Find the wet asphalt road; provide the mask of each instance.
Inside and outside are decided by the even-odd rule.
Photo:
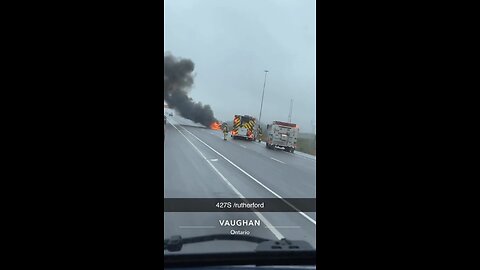
[[[175,116],[167,119],[164,157],[164,182],[165,198],[237,198],[241,197],[252,198],[316,198],[316,158],[299,152],[294,154],[278,150],[268,150],[263,143],[229,139],[224,141],[222,132],[200,127],[182,118]],[[272,239],[288,238],[294,240],[306,240],[315,248],[316,213],[280,212],[241,213],[227,212],[218,213],[203,212],[201,213],[164,213],[165,222],[164,236],[180,235],[184,237],[223,233],[230,234],[231,230],[249,231],[251,235]],[[216,241],[198,244],[185,245],[181,252],[251,251],[255,248],[255,244],[244,242]],[[261,227],[221,227],[218,221],[224,219],[261,220]]]

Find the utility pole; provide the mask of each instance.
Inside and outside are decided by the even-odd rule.
[[[291,99],[290,105],[290,109],[288,119],[289,123],[291,123],[292,110],[293,106],[293,99]]]

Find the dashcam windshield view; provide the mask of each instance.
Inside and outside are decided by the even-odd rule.
[[[286,250],[284,259],[316,250],[316,29],[314,0],[229,0],[164,0],[164,237],[164,258],[181,254],[202,254],[223,260],[232,254],[263,254],[266,260],[270,253]],[[256,256],[251,259],[262,260],[263,256]]]

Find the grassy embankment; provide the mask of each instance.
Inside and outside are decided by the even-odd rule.
[[[297,143],[297,148],[296,150],[301,152],[316,156],[316,143],[313,139],[305,138],[298,138]]]

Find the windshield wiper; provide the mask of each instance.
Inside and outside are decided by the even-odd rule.
[[[253,242],[258,244],[255,250],[246,252],[227,252],[223,251],[219,253],[170,254],[164,254],[164,267],[167,268],[196,266],[200,265],[204,266],[247,265],[316,265],[316,251],[307,241],[294,241],[286,239],[274,240],[259,237],[242,235],[217,234],[203,236],[186,238],[179,236],[175,236],[164,240],[164,250],[173,251],[181,251],[183,244],[188,244],[205,242],[217,240],[227,240]]]
[[[273,240],[254,236],[244,235],[218,234],[208,235],[195,237],[183,238],[180,236],[173,236],[170,238],[164,240],[164,250],[167,250],[171,252],[180,251],[184,244],[188,244],[206,242],[217,240],[245,241],[247,242],[258,243],[257,247],[255,251],[257,252],[274,251],[301,251],[314,250],[311,245],[304,241],[293,241],[285,239],[277,240]]]
[[[183,238],[180,236],[173,236],[170,238],[164,240],[164,249],[172,252],[181,250],[184,244],[188,244],[206,242],[217,240],[224,240],[243,241],[256,243],[260,243],[269,241],[273,240],[254,236],[244,235],[217,234],[211,234],[213,235],[208,235],[195,237]]]

